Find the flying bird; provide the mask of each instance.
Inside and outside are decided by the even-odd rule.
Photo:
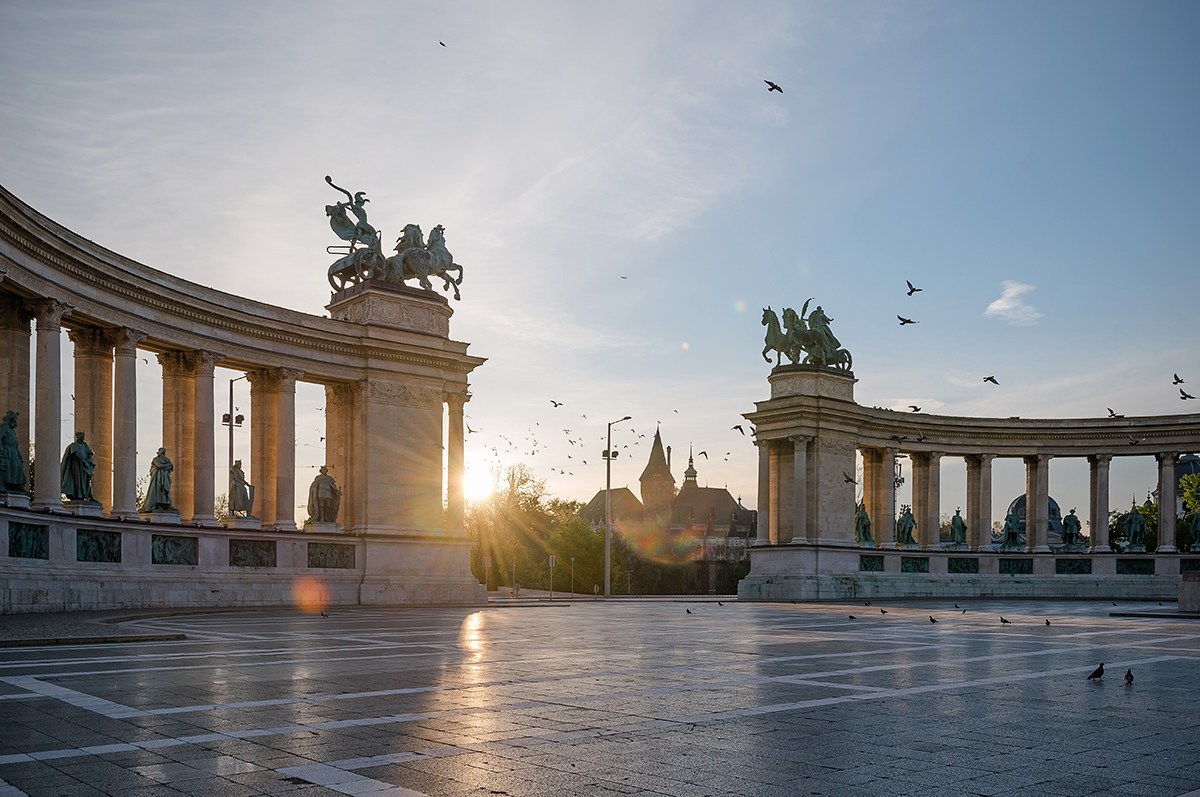
[[[1123,414],[1119,414],[1115,412],[1112,408],[1106,408],[1109,414],[1108,417],[1111,418],[1123,418],[1124,416]]]
[[[1192,395],[1187,393],[1180,387],[1180,399],[1183,400],[1191,399],[1195,399],[1196,397]]]
[[[1127,669],[1127,671],[1124,677],[1124,681],[1126,686],[1131,686],[1133,683],[1134,677],[1131,669]]]
[[[763,80],[768,86],[768,92],[775,91],[783,94],[783,89],[777,84],[769,80]]]
[[[441,41],[439,41],[439,45],[445,47],[446,47],[445,43]]]
[[[848,618],[851,620],[855,620],[858,618],[854,615],[848,615]]]
[[[1104,672],[1104,666],[1101,662],[1098,667],[1087,677],[1087,680],[1102,680]]]
[[[552,404],[555,408],[562,406],[563,402],[561,402],[554,400],[550,400]]]
[[[983,378],[983,382],[989,382],[996,385],[1000,385],[993,374],[992,376],[987,376]]]
[[[933,617],[934,616],[929,616],[929,618],[930,622],[934,624],[938,623],[938,620]]]
[[[880,612],[882,615],[886,615],[888,613],[887,610],[881,608],[880,611]]]
[[[1128,439],[1130,445],[1136,445],[1141,442],[1141,439],[1137,438],[1133,436],[1129,436]]]
[[[697,456],[704,456],[707,461],[708,457],[707,451],[702,451],[697,453]]]
[[[1000,616],[1000,621],[1002,625],[1007,624],[1012,624],[1010,620],[1007,619],[1002,616]]]
[[[745,431],[741,424],[737,424],[739,425],[735,425],[730,429],[739,431],[744,437]]]
[[[690,609],[685,609],[685,612],[690,615],[692,613]]]
[[[1175,385],[1181,384],[1186,382],[1176,373],[1173,373],[1174,380],[1172,384]]]
[[[896,434],[889,436],[889,438],[897,442],[901,442],[907,439],[907,436]]]
[[[919,412],[921,409],[921,407],[916,405],[909,405],[911,411],[915,412]]]
[[[915,292],[919,292],[923,290],[922,288],[918,288],[913,285],[911,281],[905,280],[908,288],[907,295],[912,296]]]
[[[918,442],[922,442],[926,439],[926,435],[918,429],[918,435],[916,439]]]
[[[850,483],[855,484],[856,482],[855,478],[847,472],[843,470],[843,477],[845,483]]]
[[[897,315],[901,326],[911,324],[915,324],[919,322]]]

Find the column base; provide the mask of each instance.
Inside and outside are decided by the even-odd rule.
[[[1145,553],[1146,549],[1145,545],[1140,544],[1136,545],[1126,545],[1126,547],[1120,552],[1125,553]]]
[[[1087,553],[1094,555],[1112,554],[1115,553],[1110,546],[1098,546],[1094,547],[1087,548]]]
[[[894,541],[882,542],[878,547],[883,550],[895,550],[899,547]]]
[[[197,515],[193,514],[188,520],[189,523],[196,526],[214,526],[218,525],[215,515]]]
[[[133,508],[125,509],[117,509],[115,508],[110,510],[109,515],[109,519],[122,520],[136,519],[140,516],[138,510]]]
[[[294,522],[289,521],[287,522],[278,522],[269,528],[269,530],[280,532],[298,532],[299,529]]]
[[[1156,548],[1155,554],[1161,554],[1178,553],[1179,551],[1177,547],[1173,545],[1161,545]]]
[[[30,499],[27,493],[11,492],[0,493],[0,504],[7,507],[13,508],[28,509],[30,506]]]
[[[63,502],[59,499],[45,499],[33,498],[30,503],[30,509],[36,511],[63,512]]]
[[[147,522],[166,524],[181,524],[179,511],[144,511],[139,513],[139,517],[143,520]]]
[[[1027,548],[1023,551],[1026,553],[1051,553],[1053,552],[1049,545],[1039,545],[1033,547]]]

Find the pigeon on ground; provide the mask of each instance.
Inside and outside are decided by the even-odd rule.
[[[1104,672],[1104,666],[1102,662],[1087,678],[1087,680],[1102,680]]]
[[[958,609],[961,608],[957,603],[954,603],[954,608]]]
[[[870,602],[869,600],[864,602],[864,605],[868,606],[872,606],[871,601]]]
[[[723,607],[724,604],[722,602],[718,601],[717,603],[719,607]]]
[[[939,621],[932,616],[929,617],[930,622],[935,624]]]
[[[966,614],[967,613],[967,609],[963,608],[961,611],[962,614]]]
[[[858,618],[854,615],[848,615],[849,619],[851,620],[855,620]]]
[[[1134,677],[1131,669],[1127,669],[1127,671],[1124,677],[1125,685],[1130,687],[1133,683]]]
[[[326,612],[322,611],[321,610],[320,615],[321,617],[325,617],[326,619],[329,615]]]
[[[1000,616],[1000,621],[1002,625],[1007,624],[1012,624],[1012,622],[1002,616]]]
[[[880,612],[882,615],[886,615],[888,613],[887,610],[881,608],[880,611]]]
[[[692,613],[690,609],[685,609],[685,612],[690,615]]]
[[[1050,620],[1048,618],[1046,619],[1045,620],[1045,624],[1046,626],[1050,626],[1051,624]]]

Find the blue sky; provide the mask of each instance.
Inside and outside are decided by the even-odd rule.
[[[1200,388],[1200,349],[1195,342],[1200,194],[1200,6],[1189,2],[617,3],[174,3],[0,3],[0,182],[35,207],[86,237],[151,266],[253,298],[321,315],[329,298],[325,246],[335,242],[322,209],[337,196],[322,179],[368,194],[371,221],[389,242],[405,223],[444,224],[448,246],[467,271],[450,332],[489,360],[473,377],[468,456],[476,482],[493,462],[526,462],[556,496],[585,500],[603,486],[603,422],[631,415],[614,442],[633,454],[614,463],[614,484],[636,486],[656,422],[678,458],[691,445],[710,454],[697,464],[701,484],[726,485],[753,507],[757,469],[754,446],[730,427],[767,395],[760,308],[821,303],[854,359],[859,403],[957,415],[1075,417],[1193,412],[1170,383],[1174,371]],[[301,468],[319,465],[320,390],[298,394]],[[1113,506],[1144,494],[1157,477],[1151,457],[1114,464]],[[1066,459],[1051,465],[1051,493],[1067,506],[1086,507],[1086,466]],[[997,464],[995,516],[1024,485],[1018,462]],[[964,503],[960,461],[944,467],[943,510]],[[147,463],[157,445],[157,418],[143,411],[141,451]],[[926,290],[905,297],[906,278]],[[896,313],[921,321],[901,330]],[[585,459],[567,437],[585,438]],[[157,373],[139,374],[152,391]]]

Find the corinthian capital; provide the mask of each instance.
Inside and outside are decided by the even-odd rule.
[[[32,301],[30,305],[36,319],[38,329],[53,330],[60,330],[62,318],[72,310],[71,306],[53,299],[46,298]]]

